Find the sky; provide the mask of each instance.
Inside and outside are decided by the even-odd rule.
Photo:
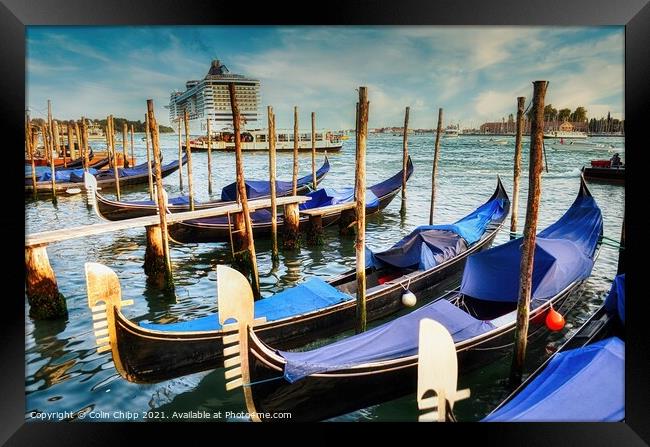
[[[435,128],[438,108],[443,107],[445,124],[460,124],[462,128],[477,127],[485,121],[498,121],[516,111],[516,96],[525,96],[528,106],[534,80],[549,80],[546,101],[558,109],[585,106],[588,116],[599,118],[610,112],[614,118],[624,118],[624,26],[591,27],[381,26],[163,26],[93,27],[29,26],[27,30],[27,105],[33,118],[47,116],[47,99],[51,99],[55,118],[104,118],[108,115],[144,120],[147,99],[153,99],[159,124],[169,124],[168,104],[171,90],[184,90],[186,80],[204,78],[212,59],[218,59],[233,72],[261,80],[261,122],[266,123],[266,105],[273,105],[279,129],[292,127],[293,106],[299,106],[301,129],[310,126],[310,112],[316,112],[318,128],[353,129],[358,86],[367,86],[370,103],[369,127],[403,126],[405,106],[410,106],[410,128]]]

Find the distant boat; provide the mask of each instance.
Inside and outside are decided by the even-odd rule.
[[[550,131],[543,134],[544,139],[586,139],[588,135],[584,132],[574,131]]]
[[[459,126],[448,126],[444,131],[442,137],[445,138],[451,138],[458,137],[460,133],[460,131]]]
[[[241,147],[243,151],[268,151],[268,132],[264,129],[256,129],[254,130],[241,132]],[[319,131],[315,133],[315,149],[319,152],[339,152],[344,144],[341,141],[341,137],[329,131]],[[234,141],[234,133],[226,131],[212,133],[211,149],[217,151],[222,151],[231,152],[235,150]],[[293,130],[278,130],[276,137],[276,151],[281,152],[292,152],[294,147]],[[311,133],[299,133],[298,148],[299,152],[307,152],[311,151]],[[190,146],[193,151],[205,151],[208,149],[207,136],[203,136],[190,141]]]

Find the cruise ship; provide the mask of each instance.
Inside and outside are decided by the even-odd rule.
[[[260,94],[260,81],[243,75],[230,73],[227,67],[218,60],[213,60],[208,72],[202,80],[190,80],[185,83],[186,90],[182,92],[176,91],[171,93],[169,106],[171,123],[177,123],[183,118],[184,110],[188,110],[190,125],[190,135],[200,135],[206,132],[208,118],[212,129],[216,131],[232,125],[232,113],[228,85],[234,83],[238,103],[244,126],[258,121],[258,113]]]
[[[268,151],[268,133],[266,129],[260,129],[258,121],[263,120],[258,115],[260,96],[260,81],[240,74],[233,74],[218,60],[213,60],[206,76],[200,80],[191,80],[186,82],[186,90],[182,92],[171,92],[169,107],[171,120],[176,130],[184,115],[185,110],[188,110],[191,140],[190,145],[193,150],[207,150],[207,121],[210,120],[211,140],[211,150],[234,151],[234,140],[232,132],[232,113],[228,85],[234,82],[240,113],[243,119],[241,130],[242,149],[249,151]],[[327,130],[317,130],[315,137],[315,148],[319,151],[338,152],[342,146],[340,134]],[[293,130],[277,131],[277,151],[293,151]],[[301,130],[298,145],[300,151],[311,150],[311,134]],[[184,134],[184,127],[180,130]]]

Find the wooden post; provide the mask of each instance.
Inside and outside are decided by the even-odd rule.
[[[433,219],[435,200],[435,182],[437,170],[438,161],[439,157],[439,146],[442,130],[443,109],[439,107],[439,112],[437,125],[437,129],[435,143],[434,155],[432,171],[432,184],[431,195],[430,208],[429,225],[433,225]]]
[[[178,119],[178,145],[179,175],[179,185],[181,193],[183,192],[183,181],[182,170],[183,172],[182,165],[179,164],[182,162],[182,145],[181,126],[181,122],[182,118],[180,116]]]
[[[310,215],[309,218],[307,230],[307,244],[310,246],[320,246],[324,244],[323,236],[322,215]]]
[[[156,247],[151,247],[148,251],[150,257],[145,259],[145,271],[150,279],[152,284],[162,289],[172,290],[174,288],[170,254],[169,250],[168,233],[166,214],[167,205],[162,183],[161,162],[159,139],[159,132],[154,113],[153,100],[147,99],[147,109],[149,128],[152,140],[152,147],[154,158],[156,185],[156,194],[158,205],[158,211],[160,218],[160,236],[157,235],[157,230],[147,230],[147,239],[151,238],[152,242],[156,239],[160,241],[161,251]]]
[[[77,152],[73,142],[73,129],[70,123],[68,121],[67,126],[68,146],[71,160],[75,160],[77,157]]]
[[[365,222],[366,212],[365,208],[366,178],[365,172],[366,158],[366,144],[369,107],[367,87],[359,87],[358,123],[357,128],[358,132],[356,154],[355,196],[356,204],[357,233],[355,245],[356,251],[357,305],[357,322],[356,333],[363,332],[366,330],[366,278],[365,255]],[[407,120],[408,118],[408,107],[407,109]]]
[[[147,159],[148,175],[149,191],[150,199],[154,201],[154,192],[153,183],[152,168],[150,151],[149,138],[150,133],[149,130],[149,125],[148,114],[145,114],[145,133],[146,147]]]
[[[53,125],[54,145],[54,149],[58,154],[62,154],[63,160],[63,164],[64,168],[67,168],[67,161],[65,148],[61,142],[61,138],[58,121],[53,120]]]
[[[84,150],[82,146],[80,130],[78,122],[75,120],[74,124],[76,141],[77,145],[81,154],[84,158],[82,162],[83,164],[84,169],[87,169],[86,159],[85,155],[87,155],[82,151]]]
[[[515,239],[516,237],[518,213],[519,189],[519,183],[521,167],[521,155],[522,143],[523,121],[525,101],[525,97],[518,97],[517,100],[516,136],[515,144],[514,165],[513,188],[513,198],[511,210],[511,216],[510,239]]]
[[[299,206],[295,203],[284,205],[283,222],[283,248],[289,250],[299,249],[300,245],[299,220]]]
[[[312,169],[313,189],[316,190],[317,188],[317,181],[315,161],[315,155],[316,151],[315,146],[315,112],[311,112],[311,163]]]
[[[192,176],[192,165],[191,150],[189,128],[189,114],[186,108],[184,112],[185,136],[186,144],[187,166],[188,185],[189,189],[189,194],[190,210],[194,211],[193,179]],[[179,169],[182,169],[182,163],[181,165]],[[180,159],[178,163],[181,163]]]
[[[123,123],[123,139],[122,145],[123,153],[123,167],[130,167],[130,164],[128,160],[127,146],[127,142],[128,126],[125,120]]]
[[[82,149],[84,169],[87,172],[89,168],[89,155],[88,132],[88,128],[85,117],[82,117],[82,134],[79,140],[83,143]]]
[[[515,384],[521,381],[525,357],[527,342],[534,258],[538,212],[541,193],[542,151],[544,124],[544,99],[547,87],[547,81],[534,81],[533,104],[533,109],[531,127],[531,140],[529,174],[529,188],[522,249],[518,304],[517,309],[517,322],[515,330],[515,346],[510,380]]]
[[[37,197],[36,176],[34,156],[34,145],[33,145],[31,120],[28,118],[26,125],[26,142],[28,151],[28,155],[30,159],[31,169],[31,175],[33,191],[32,192],[33,198],[36,199]]]
[[[62,318],[67,316],[67,308],[65,298],[59,291],[55,275],[50,265],[45,244],[40,246],[26,247],[25,252],[26,284],[26,293],[30,307],[29,314],[31,318],[39,320],[48,319]]]
[[[275,117],[272,106],[267,106],[268,132],[269,156],[269,168],[271,207],[271,227],[272,249],[272,262],[275,266],[279,260],[278,246],[277,229],[277,216],[276,193],[276,145],[275,122]]]
[[[46,126],[42,124],[42,130],[45,152],[50,154],[50,162],[51,182],[51,186],[53,198],[53,203],[55,204],[57,203],[56,192],[56,186],[55,173],[54,160],[52,152],[52,146],[51,135],[48,135],[48,131]],[[48,102],[49,105],[49,99]]]
[[[208,181],[208,192],[210,196],[212,193],[212,166],[211,143],[211,135],[210,124],[210,120],[208,117],[207,122],[207,138],[208,138],[207,142],[208,146],[207,151],[207,159]]]
[[[400,212],[401,215],[404,216],[406,212],[406,192],[407,172],[408,146],[408,127],[409,115],[410,107],[407,106],[405,110],[405,116],[403,132],[403,166],[402,189],[401,193],[402,200]]]
[[[297,195],[297,189],[298,167],[298,152],[299,148],[298,115],[298,110],[297,106],[294,106],[294,131],[293,133],[294,137],[293,160],[292,183],[292,195]]]
[[[130,140],[131,158],[130,163],[134,166],[135,166],[134,147],[134,126],[132,123],[130,126]]]
[[[241,204],[245,230],[245,239],[248,250],[236,252],[236,262],[250,267],[251,275],[251,285],[255,299],[260,297],[259,279],[253,235],[252,226],[249,210],[244,175],[242,155],[240,128],[241,120],[239,111],[234,83],[229,83],[229,91],[233,121],[236,163],[236,177],[238,193]],[[247,254],[242,256],[243,252]]]
[[[113,117],[111,114],[108,119],[109,123],[109,132],[108,132],[110,143],[111,151],[113,159],[113,167],[115,180],[115,184],[117,200],[121,200],[119,175],[117,158],[116,153],[114,137],[114,126]]]
[[[625,235],[625,210],[622,225],[620,241],[619,254],[617,269],[617,275],[625,273],[626,246]]]

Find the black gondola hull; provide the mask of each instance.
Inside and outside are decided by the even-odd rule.
[[[617,184],[621,184],[621,185],[625,183],[625,168],[606,168],[584,167],[583,172],[585,179],[594,182]]]

